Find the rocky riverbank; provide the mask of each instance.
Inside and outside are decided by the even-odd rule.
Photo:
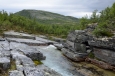
[[[95,50],[101,48],[96,46],[100,45],[99,46],[102,44],[94,45],[90,40],[90,39],[95,40],[98,38],[93,39],[93,36],[91,36],[83,31],[86,31],[84,30],[77,30],[75,31],[70,32],[66,41],[62,39],[57,38],[53,39],[57,41],[57,42],[46,39],[46,36],[44,39],[44,36],[40,37],[32,35],[10,31],[4,33],[4,38],[0,38],[0,76],[114,76],[115,74],[106,70],[103,70],[94,66],[95,65],[96,65],[102,68],[103,67],[99,65],[103,65],[104,69],[107,69],[114,70],[114,66],[113,65],[106,62],[101,62],[102,60],[97,57],[96,58],[96,53],[98,53],[99,52]],[[87,63],[83,62],[84,63],[78,63],[82,61],[87,61]],[[108,47],[102,49],[111,50],[113,49],[108,49]],[[56,50],[56,46],[57,48],[59,50]],[[95,59],[95,58],[99,60],[98,61],[96,60]],[[63,45],[61,44],[62,42],[63,44]],[[104,47],[106,45],[102,46]],[[109,53],[107,52],[106,52],[107,54]],[[91,59],[89,58],[90,56],[91,58]],[[63,51],[58,51],[61,50]],[[11,37],[10,35],[11,33]]]
[[[37,36],[37,38],[33,36],[26,34],[10,31],[9,32],[5,32],[4,34],[4,38],[0,38],[0,76],[60,76],[62,75],[53,70],[48,67],[47,67],[44,65],[37,65],[39,64],[41,60],[45,60],[46,58],[47,57],[43,55],[38,49],[31,47],[30,48],[30,44],[32,46],[45,46],[50,44],[51,42],[51,44],[56,43],[56,42],[45,39],[39,38],[39,40]]]
[[[100,37],[98,38],[92,35],[92,31],[94,30],[96,26],[98,26],[97,24],[93,24],[90,26],[86,28],[88,29],[82,30],[76,30],[69,33],[67,39],[65,43],[63,43],[64,47],[65,48],[61,49],[63,54],[70,59],[74,61],[80,62],[82,61],[86,61],[91,63],[95,65],[104,69],[107,69],[115,71],[115,45],[114,40],[115,42],[115,36],[111,37],[112,38],[104,37]]]

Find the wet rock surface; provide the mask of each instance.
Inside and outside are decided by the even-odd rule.
[[[43,65],[40,65],[36,66],[34,62],[35,61],[45,60],[46,58],[46,56],[42,55],[44,54],[40,52],[39,49],[33,48],[35,47],[29,47],[32,46],[44,46],[49,45],[47,44],[51,42],[49,39],[49,41],[45,39],[40,38],[35,40],[36,38],[36,37],[26,34],[16,32],[11,32],[13,31],[9,32],[5,32],[4,37],[6,38],[0,39],[0,68],[2,68],[5,72],[5,70],[7,71],[11,66],[16,67],[13,70],[9,71],[9,75],[7,76],[62,76],[62,75],[51,69],[42,64]],[[13,60],[15,64],[11,65],[12,62]],[[52,43],[54,43],[53,40]],[[39,40],[40,39],[41,39],[41,41]]]

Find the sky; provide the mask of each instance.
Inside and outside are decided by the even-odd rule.
[[[42,10],[56,13],[61,14],[67,16],[71,16],[75,17],[80,18],[86,15],[86,13],[89,17],[91,15],[94,10],[98,10],[98,12],[104,9],[109,6],[110,7],[115,1],[115,0],[0,0],[0,11],[4,10],[10,13],[14,13],[20,11],[24,9],[29,9]]]

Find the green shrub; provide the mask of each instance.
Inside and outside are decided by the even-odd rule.
[[[91,51],[88,55],[89,58],[95,58],[95,56]]]
[[[105,36],[109,37],[113,36],[113,33],[112,32],[105,28],[96,28],[93,32],[93,33],[96,37],[103,36],[101,37]]]

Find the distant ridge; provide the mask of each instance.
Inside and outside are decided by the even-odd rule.
[[[78,23],[79,19],[74,17],[61,15],[56,13],[49,12],[40,10],[21,10],[21,11],[14,13],[17,15],[23,16],[31,19],[34,19],[41,23],[54,24],[69,24],[73,25],[77,23]]]

